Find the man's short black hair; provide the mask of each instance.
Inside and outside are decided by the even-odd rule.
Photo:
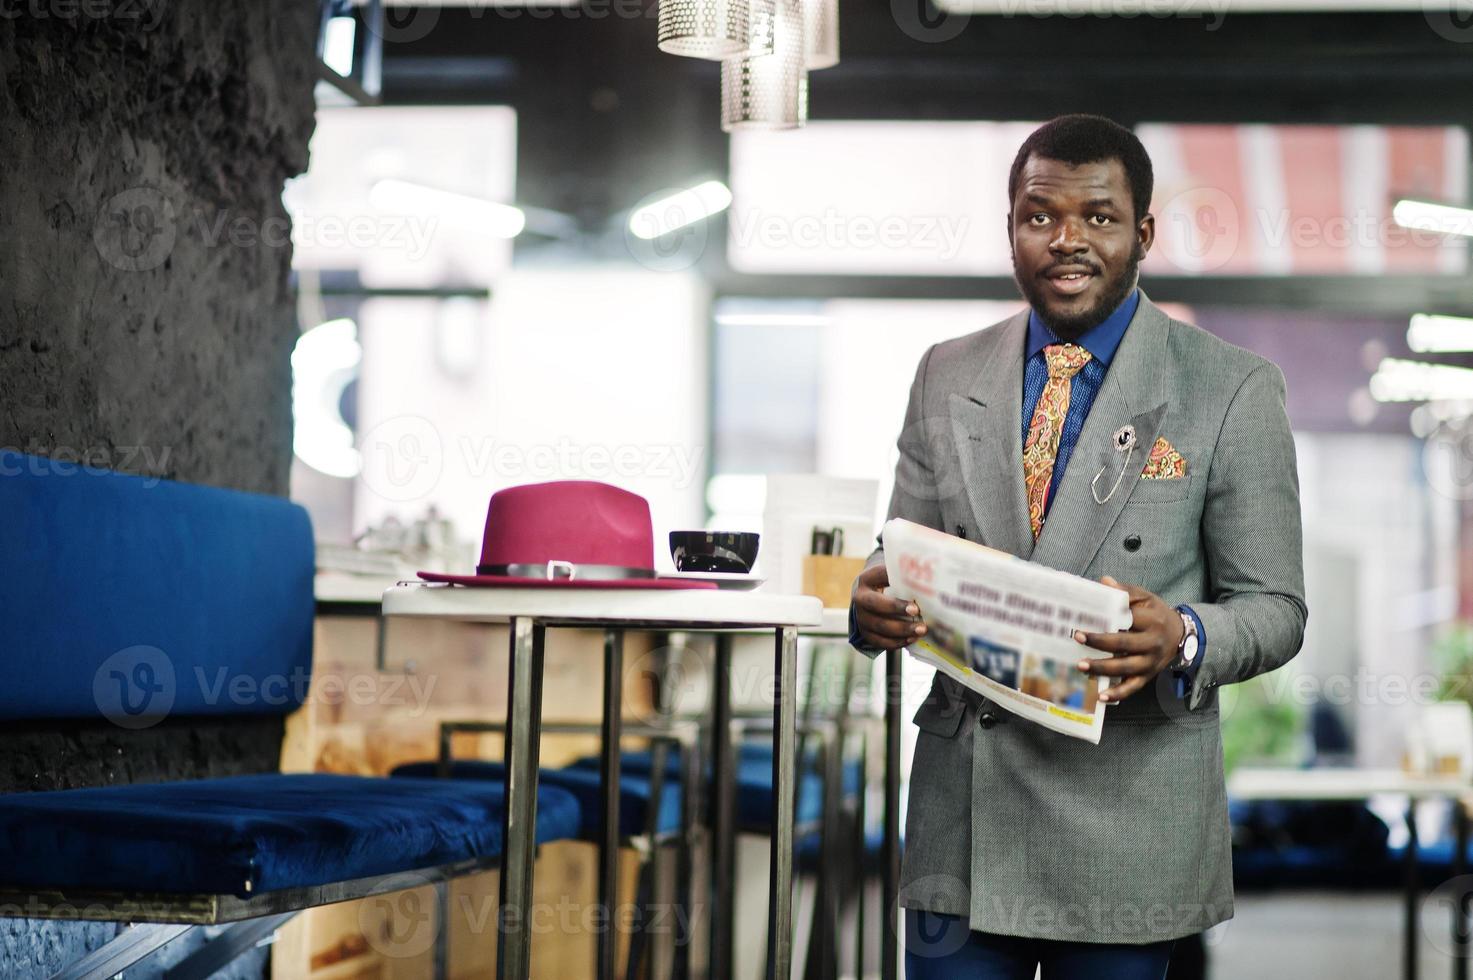
[[[1022,144],[1012,165],[1008,187],[1010,211],[1014,201],[1023,168],[1032,156],[1057,160],[1072,166],[1118,159],[1123,166],[1132,195],[1135,222],[1139,223],[1149,213],[1154,181],[1152,164],[1144,147],[1133,132],[1104,117],[1085,114],[1070,114],[1057,117],[1035,130]]]

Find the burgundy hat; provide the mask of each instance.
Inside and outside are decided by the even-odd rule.
[[[591,481],[558,481],[514,487],[495,492],[490,500],[481,556],[476,575],[455,575],[420,571],[419,576],[427,581],[486,586],[666,589],[716,588],[712,582],[657,578],[653,560],[653,531],[648,503],[643,497],[613,486]]]

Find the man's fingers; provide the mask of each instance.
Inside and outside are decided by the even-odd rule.
[[[1115,677],[1129,677],[1144,676],[1150,672],[1153,666],[1153,660],[1147,656],[1115,656],[1082,660],[1079,665],[1081,670],[1090,674]]]
[[[927,630],[924,624],[912,622],[908,620],[876,616],[858,615],[857,624],[862,633],[871,633],[881,636],[909,640],[924,634]]]
[[[855,604],[860,610],[878,617],[901,619],[905,619],[919,614],[919,609],[913,602],[897,599],[869,589],[859,589],[855,595]],[[914,614],[909,610],[915,609]]]
[[[1154,642],[1147,634],[1137,631],[1131,631],[1107,633],[1087,633],[1076,631],[1076,640],[1082,638],[1082,644],[1091,648],[1111,653],[1124,654],[1139,654],[1149,652],[1154,646]]]
[[[1147,678],[1143,676],[1135,676],[1111,686],[1101,693],[1100,700],[1106,703],[1115,703],[1121,701],[1139,691],[1147,682]]]

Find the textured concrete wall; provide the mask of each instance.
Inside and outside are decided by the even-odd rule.
[[[312,70],[317,10],[310,0],[20,0],[0,5],[0,446],[191,482],[285,494],[291,453],[289,356],[297,331],[289,287],[289,226],[279,197],[285,179],[304,170],[313,121]],[[274,769],[279,749],[280,721],[200,722],[180,718],[141,733],[78,724],[0,727],[0,793]],[[110,928],[0,920],[0,977],[42,976],[111,935]],[[260,974],[259,955],[238,975]]]

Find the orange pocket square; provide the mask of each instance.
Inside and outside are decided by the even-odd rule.
[[[1179,479],[1185,476],[1187,467],[1185,458],[1163,437],[1158,437],[1153,445],[1141,475],[1141,479],[1155,479],[1164,480]]]

